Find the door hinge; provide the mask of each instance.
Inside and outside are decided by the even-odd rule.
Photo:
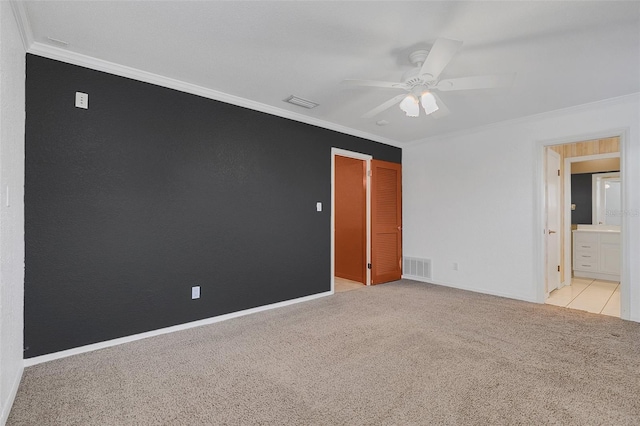
[[[367,172],[367,176],[372,176],[372,170],[368,170]]]
[[[557,266],[557,271],[560,272],[560,265]]]
[[[368,263],[367,266],[368,269],[372,269],[372,264],[370,263]]]
[[[557,171],[557,175],[560,176],[560,171],[559,168]]]

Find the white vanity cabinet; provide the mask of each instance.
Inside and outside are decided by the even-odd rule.
[[[573,269],[575,277],[582,277],[616,281],[620,281],[620,265],[621,261],[620,252],[620,232],[613,230],[583,229],[578,229],[573,231]]]

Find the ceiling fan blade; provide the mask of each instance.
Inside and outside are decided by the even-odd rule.
[[[397,96],[396,96],[387,101],[363,115],[362,118],[370,118],[401,102],[408,94],[402,94]]]
[[[341,82],[342,85],[357,86],[374,87],[385,88],[398,89],[409,90],[405,84],[400,82],[390,82],[382,81],[366,80],[346,79]]]
[[[494,75],[490,75],[466,77],[442,80],[437,84],[436,89],[443,91],[468,90],[473,89],[505,88],[510,87],[516,74],[496,74]]]
[[[460,48],[463,42],[444,38],[438,38],[432,47],[425,61],[422,66],[419,74],[428,81],[436,80],[440,74]]]
[[[436,101],[437,106],[438,105],[439,109],[428,116],[435,118],[433,119],[438,119],[446,116],[450,114],[450,110],[437,94],[433,92],[430,93],[435,97]]]

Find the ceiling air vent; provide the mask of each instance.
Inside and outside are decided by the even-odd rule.
[[[317,107],[319,104],[308,100],[291,95],[287,98],[284,101],[294,105],[310,109]]]

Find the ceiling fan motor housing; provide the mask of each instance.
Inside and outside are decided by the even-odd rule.
[[[424,76],[420,76],[420,67],[419,67],[408,70],[402,77],[403,83],[413,89],[417,86],[425,86],[425,88],[429,88],[435,86],[436,81],[434,80],[429,81],[425,80]]]
[[[422,49],[424,50],[418,50],[413,52],[409,55],[409,59],[412,64],[417,67],[421,67],[424,62],[426,59],[430,51]]]
[[[403,74],[402,81],[414,90],[418,86],[425,86],[420,90],[426,90],[435,85],[435,80],[427,80],[431,76],[427,74],[425,75],[420,75],[420,71],[430,51],[422,49],[423,50],[416,50],[409,55],[409,61],[416,67]]]

